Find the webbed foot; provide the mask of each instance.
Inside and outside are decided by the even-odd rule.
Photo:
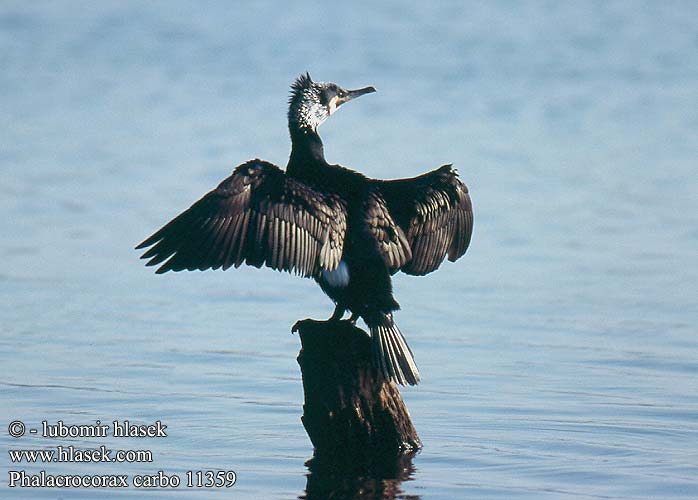
[[[296,333],[302,328],[304,324],[311,322],[315,323],[318,320],[314,320],[310,318],[306,318],[306,319],[296,321],[292,327],[291,331],[291,335]]]

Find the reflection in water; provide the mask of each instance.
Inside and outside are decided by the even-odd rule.
[[[418,452],[411,452],[396,456],[385,456],[373,457],[367,461],[362,460],[353,456],[343,458],[338,461],[336,457],[329,458],[320,456],[315,456],[306,463],[309,471],[307,478],[306,493],[298,498],[305,500],[325,500],[336,499],[359,500],[383,500],[396,499],[417,500],[421,498],[417,495],[405,495],[400,486],[403,481],[410,480],[416,471],[412,463],[412,459]]]

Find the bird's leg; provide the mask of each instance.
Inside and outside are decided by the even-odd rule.
[[[332,315],[329,319],[324,321],[318,320],[314,320],[309,318],[302,320],[298,320],[293,326],[291,332],[292,334],[297,332],[302,327],[304,323],[329,323],[334,322],[341,321],[346,309],[339,305],[337,305]]]
[[[342,320],[342,316],[343,317],[346,310],[345,308],[338,304],[337,304],[334,311],[332,315],[328,320],[328,322],[338,321]]]

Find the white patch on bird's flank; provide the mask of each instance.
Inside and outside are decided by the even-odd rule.
[[[337,288],[343,288],[347,286],[350,278],[348,266],[345,261],[342,260],[336,269],[332,271],[323,270],[322,275],[323,279],[332,287]]]

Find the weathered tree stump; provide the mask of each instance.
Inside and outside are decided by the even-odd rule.
[[[371,360],[371,342],[368,334],[347,321],[331,322],[304,320],[295,324],[294,331],[299,331],[302,347],[297,359],[302,373],[305,400],[302,422],[315,448],[315,456],[325,459],[333,457],[344,458],[351,457],[352,462],[371,462],[380,457],[394,457],[399,454],[421,448],[421,443],[395,383],[387,380],[373,366]]]

